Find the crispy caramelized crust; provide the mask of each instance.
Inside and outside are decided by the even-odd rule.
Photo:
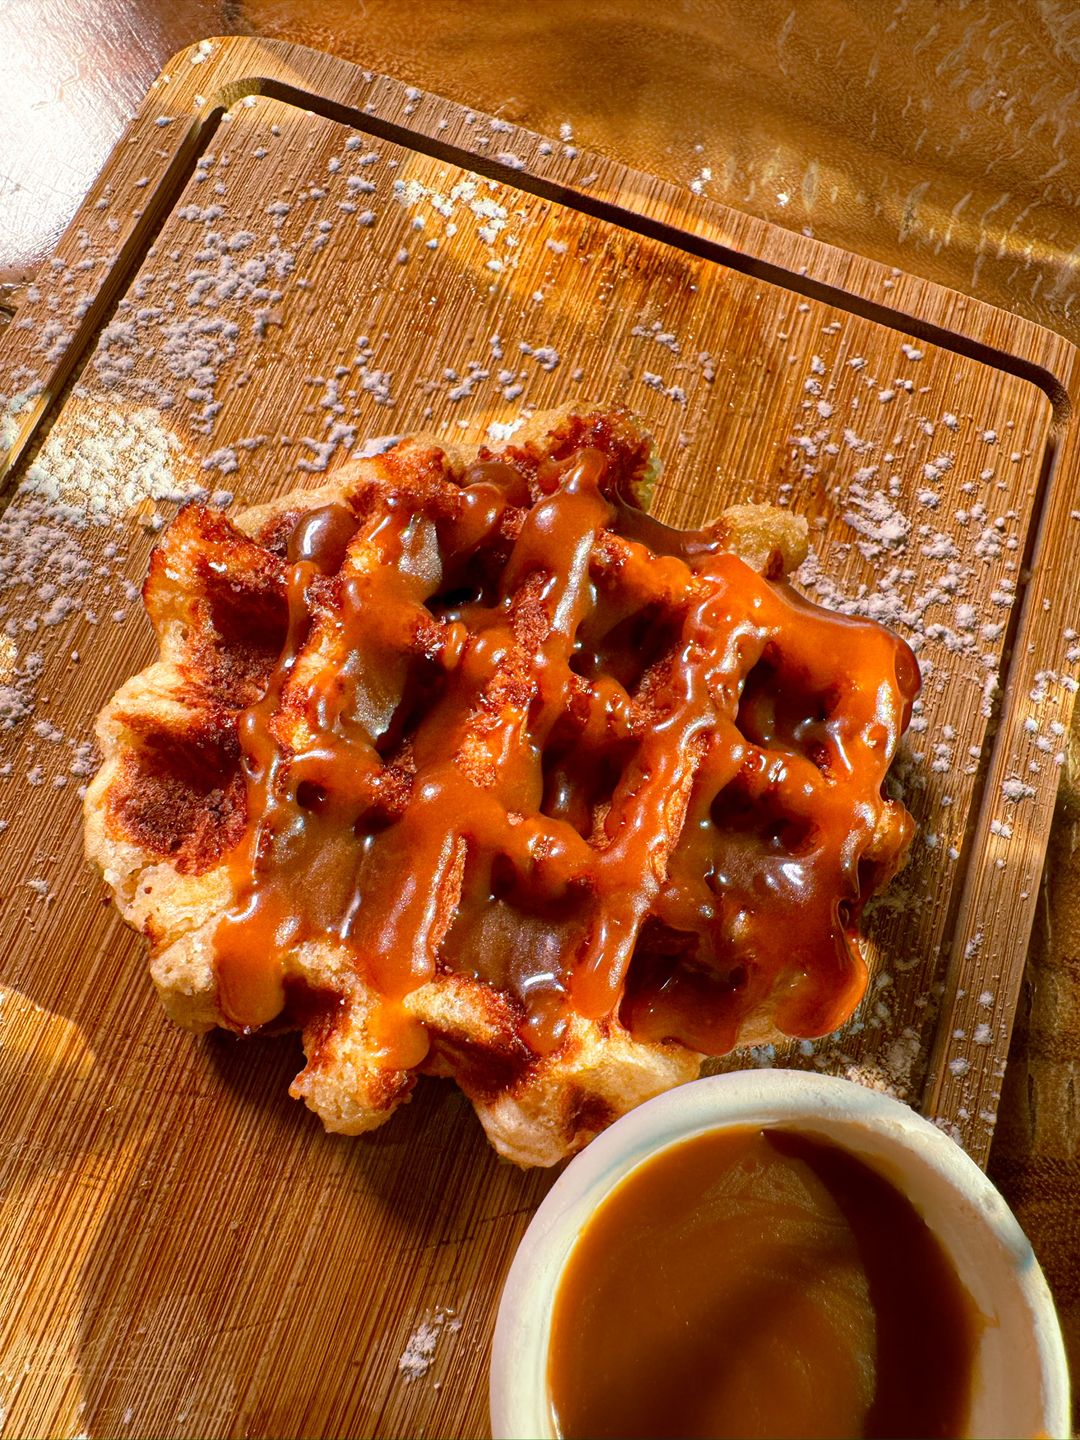
[[[772,507],[735,506],[699,533],[672,532],[644,513],[658,467],[651,441],[628,412],[595,410],[538,416],[503,452],[465,455],[422,437],[342,468],[331,484],[226,518],[198,505],[182,509],[153,556],[143,595],[160,644],[160,660],[121,687],[97,720],[104,762],[85,799],[86,845],[126,919],[150,938],[152,976],[170,1016],[192,1029],[301,1028],[308,1062],[292,1087],[334,1132],[359,1133],[385,1121],[423,1072],[454,1077],[470,1097],[495,1148],[520,1164],[553,1164],[636,1103],[697,1074],[703,1057],[770,1037],[827,1033],[848,1017],[866,987],[856,928],[862,904],[902,865],[913,827],[906,811],[880,790],[919,683],[911,652],[880,626],[835,617],[804,602],[782,580],[805,554],[805,521]]]

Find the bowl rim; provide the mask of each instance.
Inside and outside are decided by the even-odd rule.
[[[839,1077],[788,1069],[750,1069],[704,1077],[662,1093],[625,1114],[570,1161],[537,1210],[514,1256],[500,1299],[489,1366],[489,1407],[494,1440],[523,1436],[555,1437],[546,1379],[546,1353],[554,1291],[582,1225],[572,1227],[575,1210],[585,1219],[628,1174],[668,1149],[701,1134],[747,1124],[807,1129],[828,1127],[832,1142],[845,1145],[845,1136],[832,1132],[851,1128],[852,1151],[859,1155],[858,1135],[887,1144],[902,1162],[904,1156],[930,1170],[958,1196],[1009,1254],[1017,1286],[1029,1312],[1041,1379],[1044,1430],[1050,1436],[1070,1435],[1070,1387],[1063,1338],[1051,1293],[1029,1243],[1007,1204],[982,1170],[943,1130],[894,1097]],[[542,1343],[529,1348],[521,1343],[527,1334]]]

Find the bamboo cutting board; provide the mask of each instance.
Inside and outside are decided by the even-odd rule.
[[[356,1140],[328,1137],[285,1090],[301,1059],[292,1039],[193,1038],[169,1027],[151,994],[140,944],[117,920],[82,863],[79,789],[94,768],[91,720],[114,688],[154,652],[136,595],[155,536],[182,497],[204,490],[225,508],[312,483],[363,444],[424,428],[470,443],[503,433],[528,411],[576,398],[628,402],[647,419],[668,465],[654,509],[669,522],[695,525],[733,499],[788,503],[811,517],[814,552],[799,581],[812,598],[884,619],[917,645],[926,687],[895,776],[921,826],[911,865],[872,914],[872,989],[850,1026],[831,1039],[727,1062],[813,1066],[894,1091],[940,1122],[981,1161],[988,1148],[1080,658],[1069,596],[1077,523],[1074,349],[1048,332],[951,292],[753,221],[652,179],[298,47],[234,38],[185,50],[161,76],[5,338],[0,358],[0,436],[11,475],[0,520],[0,874],[0,1404],[7,1436],[472,1435],[486,1432],[486,1360],[499,1290],[516,1243],[552,1179],[498,1164],[457,1091],[432,1081],[381,1132]]]

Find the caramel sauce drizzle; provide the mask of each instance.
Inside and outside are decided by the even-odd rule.
[[[236,1029],[257,1029],[286,1010],[290,955],[307,942],[332,941],[379,1002],[374,1021],[383,1062],[405,1068],[423,1061],[429,1040],[402,1002],[441,968],[480,977],[513,997],[523,1040],[540,1055],[558,1047],[570,1010],[596,1020],[617,1013],[639,1039],[674,1039],[715,1055],[737,1044],[743,1021],[765,1007],[785,1033],[807,1037],[836,1028],[862,996],[866,975],[853,930],[861,903],[904,851],[912,822],[898,806],[885,845],[874,839],[885,805],[879,790],[918,689],[918,668],[906,644],[877,625],[827,613],[758,575],[707,534],[673,532],[625,504],[601,449],[584,449],[546,478],[533,504],[523,475],[504,460],[477,461],[449,500],[407,503],[391,488],[357,508],[338,503],[303,515],[288,540],[286,641],[264,697],[238,716],[247,787],[248,831],[228,858],[236,899],[214,934],[221,1009]]]

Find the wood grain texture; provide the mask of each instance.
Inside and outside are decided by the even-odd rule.
[[[226,26],[226,6],[219,0],[173,0],[151,7],[139,0],[113,0],[83,5],[77,0],[12,0],[0,8],[0,46],[8,62],[8,79],[0,95],[0,196],[0,281],[23,285],[31,278],[73,216],[91,180],[105,162],[123,126],[130,119],[164,60],[181,46]]]
[[[239,0],[234,13],[237,30],[311,45],[550,135],[569,123],[575,145],[617,160],[628,160],[679,187],[695,182],[707,197],[796,232],[811,226],[815,235],[837,246],[969,292],[1075,338],[1077,334],[1076,200],[1080,189],[1080,164],[1074,144],[1080,108],[1075,79],[1080,53],[1080,17],[1074,6],[1018,0],[943,4],[938,0],[754,0],[688,0],[662,8],[643,0],[586,0],[509,8],[500,0],[445,0],[417,22],[416,0],[323,0],[317,8],[290,0]]]
[[[474,1434],[485,1430],[487,1349],[499,1287],[516,1241],[551,1179],[497,1165],[461,1097],[433,1081],[385,1130],[356,1142],[327,1138],[284,1091],[300,1060],[293,1040],[192,1039],[169,1029],[148,992],[142,954],[82,867],[77,792],[90,720],[121,679],[151,658],[134,594],[170,493],[227,487],[241,504],[309,482],[365,438],[432,427],[475,443],[490,425],[574,396],[631,402],[653,427],[669,466],[655,506],[664,518],[691,524],[735,498],[784,500],[812,516],[827,587],[886,614],[921,641],[927,692],[900,774],[923,831],[909,871],[873,919],[874,990],[846,1033],[784,1060],[857,1075],[918,1100],[982,1159],[989,1143],[1055,792],[1058,731],[1069,726],[1075,668],[1064,587],[1077,529],[1070,345],[1023,320],[743,216],[309,51],[235,39],[175,57],[2,341],[0,372],[15,476],[4,515],[4,679],[14,695],[3,734],[4,911],[0,926],[0,1396],[14,1434]],[[444,1328],[430,1374],[409,1383],[397,1368],[409,1335],[440,1306],[455,1310],[462,1328]]]
[[[1080,1367],[1080,1245],[1077,1238],[1076,1197],[1080,1190],[1080,1154],[1077,1143],[1080,1120],[1080,807],[1078,785],[1080,753],[1075,715],[1068,758],[1048,853],[1043,888],[1022,988],[989,1172],[1004,1193],[1035,1248],[1058,1309],[1072,1374]]]
[[[687,0],[668,8],[642,0],[561,0],[510,8],[501,0],[363,0],[11,0],[0,9],[0,43],[8,62],[9,83],[0,97],[0,277],[29,274],[44,260],[153,76],[179,46],[227,30],[309,44],[553,136],[566,124],[577,146],[640,166],[682,187],[696,179],[709,197],[798,232],[808,225],[826,241],[981,296],[1076,338],[1075,200],[1080,190],[1080,161],[1072,141],[1080,114],[1075,78],[1080,32],[1076,8],[1043,0],[976,0],[949,6],[933,0],[756,0]]]

